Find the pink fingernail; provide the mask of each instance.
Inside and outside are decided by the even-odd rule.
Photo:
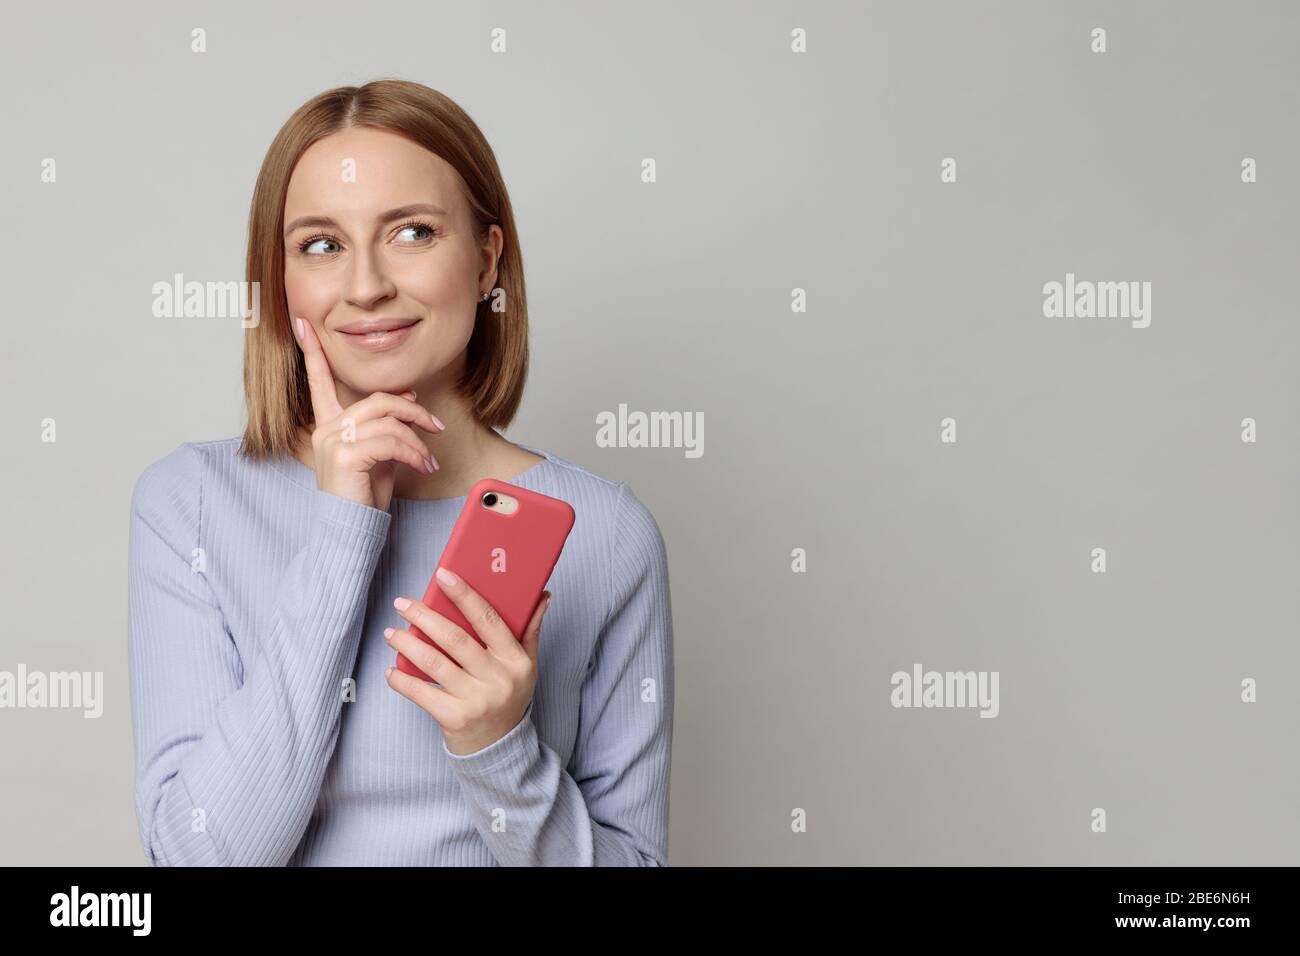
[[[396,609],[400,611],[406,610],[411,604],[410,600],[403,597],[398,597],[393,602]]]
[[[437,417],[430,413],[430,416],[435,425],[441,430],[445,430],[445,426]]]
[[[305,330],[303,321],[300,317],[294,319],[297,327],[298,333],[300,340],[305,337]]]
[[[457,584],[459,579],[453,572],[443,567],[439,567],[436,572],[438,579],[449,586]]]

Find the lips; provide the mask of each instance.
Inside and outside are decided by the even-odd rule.
[[[415,336],[413,329],[418,320],[377,320],[369,323],[354,323],[337,330],[339,337],[346,347],[368,353],[378,353],[398,350]],[[359,330],[355,332],[347,331],[353,328]]]
[[[381,320],[366,322],[356,322],[347,324],[338,328],[337,331],[344,334],[362,336],[383,332],[388,332],[409,327],[416,323],[418,319],[395,319],[391,320]]]

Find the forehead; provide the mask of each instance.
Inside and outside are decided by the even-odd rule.
[[[429,201],[457,215],[463,202],[459,175],[445,160],[403,136],[383,130],[352,128],[336,132],[312,144],[301,156],[291,175],[286,195],[285,219],[312,213],[354,215],[360,218],[400,205]]]

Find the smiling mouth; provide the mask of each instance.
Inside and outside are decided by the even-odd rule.
[[[350,348],[369,353],[377,353],[399,350],[414,334],[414,327],[419,323],[419,319],[409,321],[386,321],[379,324],[375,330],[351,332],[336,329]]]
[[[353,331],[343,329],[337,330],[342,334],[359,338],[378,337],[409,328],[418,322],[418,319],[398,322],[387,322],[370,329]]]

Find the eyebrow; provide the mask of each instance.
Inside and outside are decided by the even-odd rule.
[[[382,213],[377,222],[382,224],[423,212],[435,215],[447,216],[448,212],[436,205],[427,203],[407,204]],[[322,216],[304,216],[293,220],[286,228],[284,233],[286,237],[298,228],[320,226],[335,227],[339,225],[333,218]]]

